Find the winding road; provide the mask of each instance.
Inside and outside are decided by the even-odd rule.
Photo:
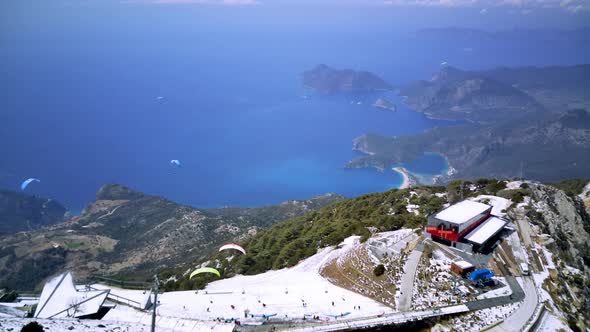
[[[528,324],[529,320],[533,315],[538,304],[538,298],[536,288],[533,279],[530,277],[525,277],[521,279],[523,281],[524,301],[516,311],[515,311],[500,324],[489,330],[491,332],[504,332],[521,331]]]
[[[417,267],[421,257],[424,246],[423,242],[422,242],[416,246],[416,247],[411,253],[405,263],[404,268],[404,272],[401,279],[401,289],[399,301],[399,306],[398,310],[402,312],[409,312],[411,308],[413,289],[413,285]]]

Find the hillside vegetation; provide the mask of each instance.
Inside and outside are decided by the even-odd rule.
[[[360,235],[362,242],[369,238],[371,233],[397,230],[403,227],[410,228],[425,227],[427,216],[441,209],[445,203],[461,200],[461,188],[463,188],[463,197],[473,196],[480,193],[493,194],[505,188],[505,182],[490,179],[481,179],[473,183],[466,181],[451,182],[447,187],[438,186],[434,187],[425,186],[408,189],[395,189],[381,193],[374,193],[335,203],[316,211],[277,224],[242,242],[248,254],[230,258],[233,253],[219,253],[206,260],[202,264],[217,267],[225,278],[238,274],[252,275],[275,269],[294,266],[301,260],[314,255],[319,248],[337,245],[350,235]],[[191,279],[177,277],[178,281],[171,281],[165,286],[169,289],[188,289],[201,288],[214,278],[203,277]],[[407,210],[408,203],[420,206],[418,215]],[[165,272],[164,277],[170,277],[176,273],[170,270]],[[190,270],[175,271],[182,274]],[[475,190],[469,191],[470,186]]]
[[[590,181],[590,179],[572,179],[548,184],[564,191],[567,195],[571,197],[576,196],[582,193],[585,187]]]
[[[41,287],[44,278],[70,269],[80,280],[97,274],[130,280],[147,281],[157,272],[176,268],[204,258],[216,251],[219,246],[228,241],[239,241],[255,234],[260,229],[266,228],[280,221],[295,217],[343,199],[337,194],[328,194],[305,200],[289,201],[273,206],[250,208],[199,209],[178,204],[161,197],[147,195],[119,185],[112,184],[103,186],[96,195],[96,201],[88,205],[81,215],[66,222],[53,225],[37,230],[9,235],[0,236],[0,287],[29,291]]]

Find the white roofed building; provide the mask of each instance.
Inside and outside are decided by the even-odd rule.
[[[465,240],[472,243],[476,245],[482,245],[489,239],[495,235],[502,230],[507,223],[506,221],[497,217],[493,216],[486,220],[482,223],[465,237]]]
[[[462,248],[463,250],[483,247],[489,239],[493,237],[501,231],[508,222],[491,214],[492,206],[482,203],[470,200],[463,200],[444,209],[428,217],[428,224],[426,228],[427,233],[435,240],[439,240],[448,244],[454,247]]]

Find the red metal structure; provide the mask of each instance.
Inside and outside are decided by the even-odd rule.
[[[492,207],[485,204],[465,200],[449,207],[433,215],[428,217],[428,224],[426,231],[432,235],[442,239],[458,242],[470,232],[490,217]]]

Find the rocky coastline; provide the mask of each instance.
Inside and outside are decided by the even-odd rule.
[[[395,105],[386,99],[380,98],[376,100],[371,106],[382,109],[387,110],[394,112],[397,112],[397,109]]]
[[[391,85],[373,73],[366,71],[358,71],[350,69],[335,69],[324,64],[320,64],[310,70],[306,71],[302,74],[302,83],[305,88],[321,94],[333,94],[337,93],[358,94],[362,94],[377,91],[387,91],[392,89]]]

